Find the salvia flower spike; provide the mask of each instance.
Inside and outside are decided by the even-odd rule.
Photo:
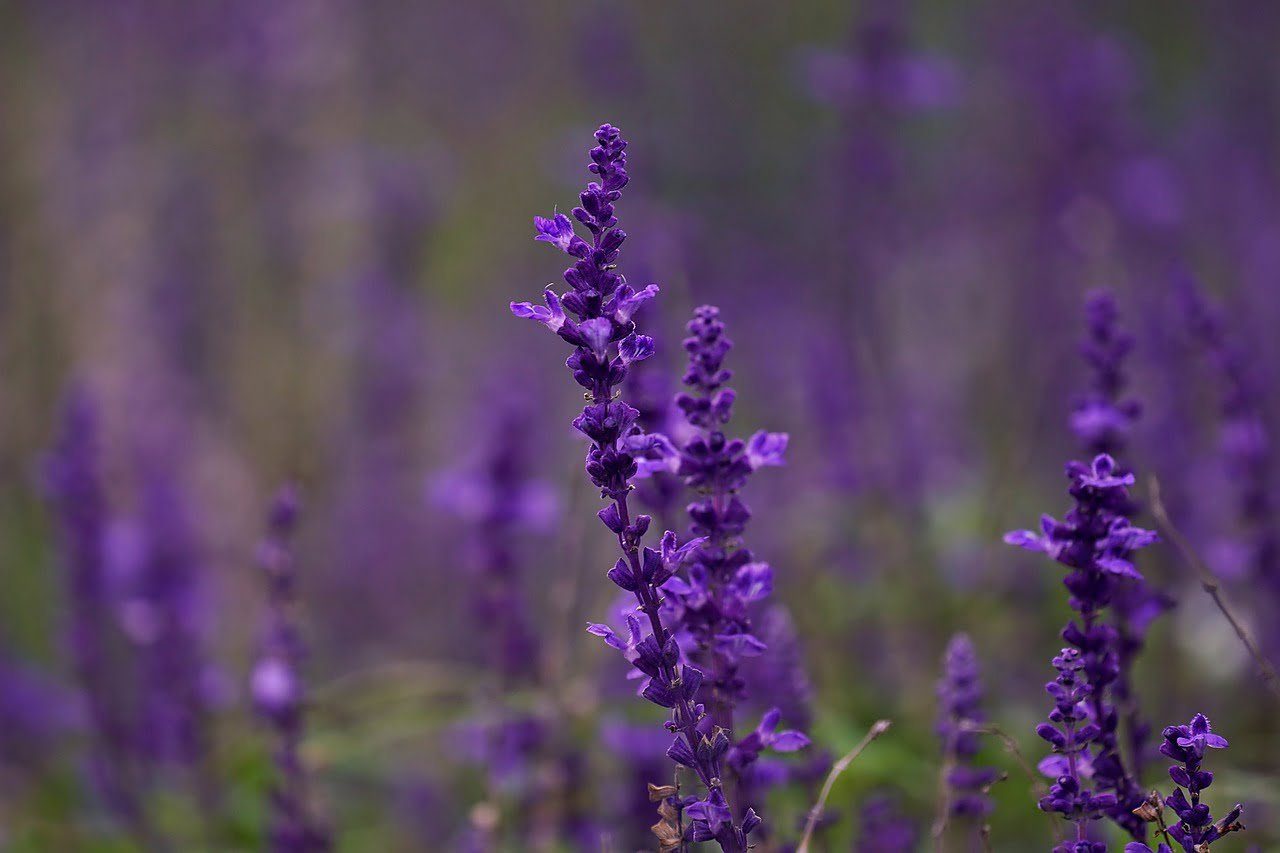
[[[773,593],[773,571],[769,564],[756,560],[742,540],[751,512],[738,495],[752,473],[761,467],[783,465],[788,435],[758,431],[748,440],[726,437],[723,431],[731,419],[735,393],[727,384],[733,374],[722,365],[732,345],[716,307],[701,306],[687,325],[689,336],[682,343],[690,358],[683,382],[691,391],[678,394],[674,401],[689,426],[689,438],[670,459],[678,475],[698,497],[687,507],[695,543],[685,564],[686,576],[673,576],[663,588],[672,629],[689,640],[686,652],[705,675],[699,700],[708,707],[714,725],[732,732],[735,708],[746,696],[744,679],[738,673],[744,658],[762,654],[766,647],[753,628],[750,611]],[[765,713],[761,725],[734,745],[727,761],[738,778],[747,775],[763,749],[787,752],[808,746],[808,737],[795,730],[775,731],[782,716],[777,708]]]
[[[1161,803],[1156,794],[1141,808],[1134,811],[1143,819],[1156,822],[1164,839],[1154,851],[1146,844],[1134,842],[1125,846],[1125,853],[1174,853],[1173,842],[1185,853],[1208,853],[1211,845],[1230,833],[1243,830],[1241,804],[1235,804],[1225,817],[1215,821],[1208,806],[1201,802],[1201,793],[1214,782],[1214,773],[1200,768],[1207,749],[1226,749],[1229,741],[1212,731],[1209,719],[1198,712],[1187,725],[1169,726],[1164,731],[1160,752],[1177,763],[1169,768],[1169,774],[1176,786],[1173,793]],[[1169,809],[1177,818],[1176,822],[1166,827],[1163,808]]]
[[[95,780],[110,810],[144,846],[165,849],[166,843],[156,835],[144,808],[137,740],[130,727],[119,696],[119,680],[108,657],[111,601],[105,551],[105,539],[109,512],[99,469],[100,435],[98,407],[85,390],[74,387],[65,401],[58,441],[44,460],[43,485],[59,521],[71,613],[69,645],[75,673],[84,696],[87,721],[93,740],[90,762]]]
[[[275,853],[319,853],[332,849],[328,833],[310,813],[307,797],[307,780],[300,754],[303,732],[305,696],[299,668],[304,649],[291,612],[294,595],[295,578],[291,540],[299,509],[296,490],[286,486],[277,495],[270,510],[267,536],[258,548],[257,561],[266,577],[269,611],[265,635],[260,655],[251,676],[250,691],[255,708],[277,735],[275,758],[278,780],[271,793],[270,848]]]
[[[983,695],[980,669],[976,653],[967,635],[960,633],[953,636],[945,652],[942,677],[938,683],[939,711],[937,731],[942,743],[946,772],[943,782],[947,789],[949,817],[976,818],[989,814],[992,807],[987,790],[1001,775],[995,768],[976,766],[975,759],[981,748],[979,735],[971,729],[986,720],[981,707]]]
[[[1134,483],[1134,474],[1121,471],[1112,457],[1101,453],[1088,465],[1073,461],[1065,468],[1075,506],[1062,521],[1043,515],[1040,532],[1016,531],[1006,534],[1005,542],[1027,549],[1042,552],[1069,569],[1063,584],[1068,588],[1070,606],[1080,615],[1061,631],[1068,646],[1052,661],[1059,676],[1045,687],[1055,702],[1047,723],[1039,724],[1036,732],[1051,745],[1054,754],[1041,763],[1041,770],[1056,781],[1040,804],[1042,810],[1059,813],[1077,825],[1077,843],[1085,843],[1088,821],[1106,816],[1116,817],[1117,806],[1136,782],[1128,778],[1120,762],[1115,741],[1117,713],[1110,693],[1118,675],[1117,630],[1101,620],[1121,579],[1142,579],[1131,562],[1132,553],[1157,541],[1155,533],[1133,526],[1123,512],[1130,502],[1128,487]],[[1146,829],[1140,825],[1135,828],[1124,826],[1140,838]],[[1092,849],[1065,847],[1071,851]]]
[[[694,771],[706,792],[701,796],[664,798],[661,843],[665,850],[681,849],[688,841],[715,841],[728,853],[745,852],[748,836],[762,820],[749,808],[739,821],[723,790],[721,765],[731,745],[728,733],[715,725],[698,698],[703,672],[684,662],[676,637],[663,623],[661,588],[690,556],[694,543],[679,544],[674,533],[667,531],[658,549],[642,545],[652,519],[644,515],[632,516],[627,500],[642,459],[650,458],[667,442],[661,437],[645,435],[637,425],[638,411],[615,396],[631,364],[653,355],[653,339],[637,332],[633,316],[640,306],[659,292],[656,284],[634,291],[616,267],[625,232],[617,226],[614,205],[627,183],[626,142],[616,127],[606,124],[597,129],[589,169],[598,179],[588,183],[571,215],[590,232],[590,243],[577,234],[569,217],[559,213],[550,218],[535,217],[536,239],[551,244],[575,260],[563,275],[568,288],[562,295],[547,287],[543,305],[511,303],[513,314],[540,322],[574,348],[566,363],[576,382],[586,390],[587,404],[572,425],[589,440],[585,472],[608,503],[597,516],[616,537],[622,556],[606,575],[614,584],[635,596],[641,617],[629,617],[625,638],[606,625],[591,625],[588,629],[619,650],[646,679],[642,696],[671,713],[666,727],[675,735],[667,756]],[[671,838],[671,827],[683,827],[682,837]]]
[[[1116,719],[1098,721],[1102,729],[1096,742],[1105,772],[1098,778],[1109,786],[1119,799],[1110,816],[1136,837],[1142,837],[1144,828],[1131,812],[1143,802],[1143,791],[1138,781],[1149,747],[1150,726],[1140,712],[1132,686],[1132,668],[1144,645],[1151,622],[1172,605],[1170,600],[1138,577],[1116,583],[1111,604],[1116,635],[1117,670],[1112,689],[1118,712]],[[1129,382],[1124,364],[1134,345],[1134,337],[1122,328],[1116,299],[1109,290],[1091,291],[1085,305],[1087,331],[1079,349],[1091,371],[1090,387],[1074,407],[1069,423],[1088,455],[1107,454],[1116,459],[1119,472],[1128,473],[1123,460],[1135,421],[1141,413],[1141,402],[1125,393]],[[1129,744],[1127,769],[1119,741],[1118,721],[1123,715]],[[1116,506],[1117,514],[1132,519],[1139,509],[1136,501],[1130,501]]]

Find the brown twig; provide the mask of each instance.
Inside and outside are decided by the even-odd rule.
[[[1172,522],[1162,501],[1158,479],[1152,476],[1149,480],[1150,509],[1157,522],[1186,561],[1197,573],[1201,586],[1230,624],[1234,631],[1253,659],[1259,670],[1265,686],[1280,697],[1280,678],[1275,667],[1260,649],[1246,627],[1227,603],[1221,591],[1221,580],[1203,561],[1181,532]]]
[[[890,728],[891,724],[890,720],[880,720],[873,724],[865,737],[858,744],[835,763],[826,778],[816,803],[810,811],[807,819],[803,836],[795,853],[808,853],[812,836],[836,780],[861,753],[872,742]]]

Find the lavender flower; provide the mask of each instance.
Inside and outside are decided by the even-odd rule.
[[[1086,309],[1088,333],[1081,345],[1081,353],[1093,371],[1091,387],[1088,392],[1077,404],[1070,418],[1070,426],[1090,456],[1105,454],[1116,456],[1124,450],[1134,422],[1142,411],[1138,400],[1124,396],[1127,378],[1124,372],[1124,360],[1134,346],[1133,337],[1119,328],[1117,307],[1113,295],[1107,291],[1095,291],[1087,298]]]
[[[268,534],[259,547],[257,560],[267,579],[269,612],[266,632],[260,656],[251,676],[250,691],[256,710],[275,731],[278,740],[275,757],[279,778],[271,793],[270,848],[277,853],[315,853],[332,849],[327,831],[310,813],[307,801],[307,780],[300,753],[302,739],[305,693],[299,670],[304,650],[291,613],[295,580],[291,539],[298,513],[298,498],[293,487],[286,487],[277,494],[269,513]]]
[[[746,695],[738,670],[744,657],[760,655],[766,646],[753,633],[748,608],[772,594],[773,574],[769,564],[756,561],[741,539],[751,511],[737,495],[753,471],[765,465],[782,465],[788,436],[760,431],[748,441],[727,438],[721,429],[730,420],[736,392],[724,386],[733,374],[721,365],[733,343],[725,336],[717,307],[702,306],[687,327],[691,335],[683,343],[691,358],[684,380],[697,394],[680,393],[675,400],[693,430],[678,456],[678,473],[700,497],[688,506],[692,533],[701,539],[693,546],[687,563],[688,580],[674,576],[664,587],[672,604],[675,623],[690,635],[695,646],[689,653],[707,675],[702,696],[719,724],[731,730],[733,709]]]
[[[434,483],[435,503],[460,517],[468,525],[468,568],[472,571],[471,604],[478,624],[483,625],[487,656],[505,686],[516,684],[533,677],[539,652],[537,637],[527,618],[530,610],[525,601],[519,549],[521,534],[530,529],[547,527],[556,510],[554,496],[546,485],[528,476],[525,461],[528,457],[523,426],[526,413],[516,406],[494,416],[495,428],[486,444],[487,452],[478,471],[450,472]]]
[[[44,466],[44,486],[59,516],[71,614],[69,643],[75,672],[83,694],[92,738],[91,771],[104,798],[118,819],[147,847],[162,846],[144,810],[136,740],[123,711],[118,678],[109,654],[112,645],[110,605],[104,553],[108,511],[98,471],[99,431],[97,408],[91,398],[80,389],[73,389],[65,402],[60,435]]]
[[[1086,303],[1087,333],[1080,350],[1092,371],[1091,386],[1072,412],[1070,424],[1088,455],[1107,454],[1117,459],[1127,448],[1128,438],[1142,407],[1138,400],[1124,395],[1128,382],[1123,363],[1135,344],[1132,336],[1119,327],[1119,314],[1114,295],[1101,289],[1090,294]],[[1113,688],[1116,703],[1125,720],[1133,766],[1128,775],[1135,782],[1124,791],[1116,791],[1121,798],[1115,813],[1130,830],[1141,828],[1131,817],[1132,811],[1143,802],[1140,780],[1151,727],[1141,715],[1132,688],[1132,668],[1145,643],[1146,633],[1152,621],[1171,606],[1171,599],[1151,588],[1145,580],[1135,578],[1117,586],[1111,599],[1116,632],[1117,673]],[[1129,501],[1119,511],[1131,520],[1138,512],[1137,502]],[[1121,474],[1129,471],[1120,463]]]
[[[1056,701],[1049,722],[1037,726],[1037,733],[1052,745],[1055,754],[1041,763],[1041,770],[1058,780],[1040,806],[1043,810],[1059,812],[1077,824],[1077,841],[1084,842],[1087,821],[1107,814],[1140,839],[1145,831],[1140,821],[1130,820],[1118,810],[1131,799],[1137,784],[1122,767],[1117,740],[1118,717],[1110,692],[1118,676],[1117,630],[1100,620],[1121,580],[1142,579],[1130,560],[1133,552],[1156,541],[1156,534],[1133,526],[1123,514],[1130,501],[1127,487],[1134,482],[1133,474],[1120,472],[1112,456],[1097,455],[1090,466],[1071,461],[1065,468],[1076,504],[1062,522],[1043,515],[1041,532],[1015,531],[1005,535],[1005,542],[1045,554],[1069,568],[1064,584],[1070,593],[1069,604],[1081,618],[1066,625],[1061,636],[1071,646],[1053,661],[1059,677],[1045,688]],[[1097,784],[1097,793],[1085,786],[1091,779]]]
[[[715,725],[697,698],[704,674],[696,667],[681,663],[681,649],[661,615],[661,588],[690,556],[692,542],[680,547],[673,532],[664,533],[659,551],[641,544],[651,519],[644,515],[631,516],[627,500],[639,468],[637,459],[653,451],[661,439],[643,434],[636,424],[638,411],[613,396],[633,363],[653,355],[653,339],[637,333],[632,315],[659,290],[652,283],[637,293],[615,267],[626,233],[617,227],[614,206],[627,182],[625,143],[618,129],[606,124],[597,129],[589,169],[600,179],[589,183],[572,215],[592,234],[590,244],[577,235],[569,218],[559,212],[551,218],[536,217],[537,240],[550,243],[576,260],[563,276],[570,288],[562,297],[549,287],[544,294],[546,307],[512,302],[513,314],[541,322],[574,348],[567,362],[576,382],[587,390],[587,404],[572,425],[591,441],[586,460],[587,475],[609,504],[597,515],[617,539],[623,557],[606,574],[619,588],[634,595],[648,625],[629,617],[630,640],[624,640],[605,624],[588,627],[620,651],[647,679],[642,696],[672,713],[665,726],[677,736],[667,752],[671,759],[695,772],[707,792],[702,798],[663,795],[660,823],[655,827],[664,850],[682,849],[688,841],[717,841],[724,852],[739,853],[747,848],[747,837],[762,821],[750,808],[739,823],[722,787],[721,762],[731,745],[728,733]]]
[[[1280,603],[1280,529],[1276,524],[1272,489],[1273,457],[1268,430],[1263,418],[1262,400],[1253,360],[1231,339],[1221,311],[1207,301],[1191,281],[1182,279],[1182,292],[1193,333],[1200,341],[1219,376],[1221,420],[1220,433],[1221,451],[1228,474],[1235,488],[1240,541],[1249,573],[1271,609]],[[1264,641],[1271,650],[1280,651],[1280,627],[1274,619],[1267,618],[1261,621],[1267,626]]]
[[[216,797],[207,763],[210,751],[208,713],[210,677],[198,625],[203,601],[199,587],[200,555],[184,505],[171,473],[159,459],[152,459],[144,472],[142,517],[143,548],[137,568],[136,587],[125,608],[128,633],[137,646],[142,672],[143,700],[138,740],[153,758],[197,770],[206,798]]]
[[[1057,678],[1045,687],[1056,702],[1049,718],[1053,723],[1042,723],[1037,728],[1037,734],[1052,744],[1056,756],[1041,763],[1041,769],[1056,777],[1048,795],[1040,800],[1041,811],[1061,813],[1066,819],[1078,824],[1077,842],[1084,841],[1084,827],[1087,821],[1101,818],[1104,811],[1115,807],[1116,799],[1112,793],[1095,794],[1082,787],[1087,774],[1089,744],[1097,738],[1099,728],[1091,722],[1088,704],[1090,693],[1089,685],[1082,675],[1081,653],[1078,649],[1066,648],[1052,661],[1058,673]],[[1055,853],[1075,850],[1071,845],[1055,848]]]
[[[878,795],[868,798],[863,807],[861,817],[861,827],[855,849],[859,853],[908,853],[917,849],[918,831],[915,825],[902,815],[895,798],[887,795]]]
[[[751,512],[738,495],[753,471],[765,466],[782,464],[788,436],[760,431],[747,441],[727,438],[722,430],[730,421],[736,392],[725,386],[733,374],[722,363],[732,344],[714,306],[698,307],[687,327],[690,335],[683,343],[690,359],[683,381],[694,393],[681,393],[674,398],[690,428],[689,437],[675,458],[677,473],[700,497],[688,506],[692,534],[697,537],[686,562],[687,578],[676,575],[664,585],[672,627],[690,640],[686,652],[705,674],[699,699],[708,707],[714,724],[728,732],[733,731],[735,707],[746,697],[745,682],[738,672],[745,658],[759,656],[766,648],[753,629],[750,610],[773,592],[773,570],[767,563],[756,561],[742,539]],[[781,715],[776,707],[765,714],[760,727],[733,747],[728,761],[737,776],[746,775],[764,747],[785,753],[808,746],[808,738],[796,730],[774,734]]]
[[[988,814],[993,807],[985,791],[1000,775],[994,768],[975,766],[974,760],[980,749],[979,735],[970,729],[985,719],[981,706],[983,693],[977,656],[967,635],[960,633],[952,637],[945,652],[943,674],[937,689],[940,705],[940,714],[936,729],[942,741],[946,772],[944,783],[948,789],[950,815],[958,817],[978,817]]]
[[[1176,786],[1172,795],[1165,799],[1163,805],[1178,815],[1178,823],[1166,828],[1159,799],[1154,796],[1141,811],[1144,818],[1156,822],[1167,843],[1161,843],[1154,852],[1148,845],[1134,842],[1126,846],[1125,853],[1173,853],[1172,842],[1176,841],[1185,853],[1206,853],[1212,844],[1230,833],[1243,830],[1244,826],[1239,821],[1242,811],[1241,804],[1236,804],[1225,817],[1215,822],[1208,806],[1200,801],[1201,793],[1213,783],[1214,773],[1200,768],[1207,748],[1224,749],[1229,745],[1225,738],[1212,732],[1209,720],[1198,712],[1187,725],[1171,726],[1164,729],[1160,752],[1178,763],[1169,768],[1169,774]]]

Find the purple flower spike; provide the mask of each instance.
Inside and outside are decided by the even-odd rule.
[[[663,797],[659,812],[662,819],[654,829],[664,849],[684,848],[685,842],[715,840],[726,853],[745,853],[748,834],[760,827],[759,817],[747,810],[739,823],[722,787],[722,762],[731,742],[726,731],[715,724],[698,698],[705,678],[700,668],[682,663],[681,647],[664,619],[661,587],[688,557],[670,532],[663,537],[660,551],[642,546],[651,519],[630,513],[629,497],[643,462],[669,451],[669,442],[645,435],[637,423],[639,411],[615,397],[632,364],[653,354],[653,340],[637,332],[634,316],[640,305],[658,293],[656,284],[635,292],[616,267],[626,234],[616,227],[615,205],[629,179],[626,169],[626,144],[617,128],[606,124],[597,130],[588,168],[596,177],[580,195],[571,215],[591,233],[591,242],[578,238],[566,216],[535,220],[538,240],[553,244],[577,260],[563,275],[569,289],[559,296],[548,290],[545,309],[526,303],[511,303],[514,315],[543,322],[574,349],[567,362],[575,381],[586,390],[588,403],[572,425],[590,441],[585,472],[608,504],[597,516],[616,539],[622,556],[606,574],[613,583],[635,597],[639,617],[628,617],[629,638],[623,638],[607,626],[594,623],[587,629],[621,652],[645,680],[640,695],[670,712],[666,727],[677,736],[667,755],[694,771],[705,791],[702,797]]]
[[[1137,838],[1145,837],[1145,824],[1131,812],[1143,800],[1141,788],[1122,762],[1117,740],[1118,714],[1112,693],[1119,676],[1119,631],[1101,620],[1119,585],[1140,578],[1129,559],[1133,551],[1157,541],[1154,534],[1131,526],[1125,514],[1130,504],[1127,488],[1133,476],[1120,474],[1113,458],[1101,453],[1088,466],[1075,461],[1065,466],[1075,506],[1061,522],[1046,516],[1042,520],[1043,535],[1021,530],[1005,535],[1008,543],[1043,552],[1069,569],[1063,582],[1070,595],[1069,604],[1081,617],[1065,626],[1061,635],[1069,645],[1053,662],[1059,676],[1045,687],[1056,702],[1047,722],[1037,727],[1037,734],[1051,745],[1054,754],[1040,764],[1042,771],[1055,780],[1049,795],[1040,801],[1041,810],[1059,813],[1077,825],[1078,842],[1084,843],[1086,824],[1095,818],[1110,817]]]
[[[139,753],[137,739],[130,729],[120,693],[120,680],[109,659],[113,638],[111,609],[115,603],[109,594],[106,553],[108,510],[99,471],[99,419],[97,406],[84,390],[73,389],[65,400],[57,443],[44,460],[43,486],[57,517],[70,611],[69,649],[76,678],[83,693],[91,739],[90,763],[96,783],[116,819],[136,836],[144,847],[163,848],[164,842],[156,835],[142,804],[144,759]]]
[[[1116,579],[1110,597],[1114,638],[1115,669],[1110,691],[1118,713],[1113,717],[1101,717],[1097,751],[1100,783],[1116,795],[1118,802],[1110,816],[1138,839],[1144,836],[1144,827],[1131,813],[1143,803],[1143,790],[1138,782],[1151,748],[1151,727],[1144,718],[1131,685],[1132,670],[1152,620],[1172,605],[1169,598],[1151,588],[1131,561],[1129,555],[1157,541],[1154,533],[1133,526],[1130,521],[1140,509],[1136,502],[1127,499],[1113,502],[1105,536],[1097,542],[1096,568]],[[1106,490],[1132,485],[1136,478],[1120,459],[1141,409],[1139,401],[1124,394],[1128,383],[1124,364],[1135,343],[1133,337],[1121,328],[1117,302],[1109,291],[1094,291],[1086,301],[1087,333],[1080,350],[1090,370],[1091,384],[1071,415],[1071,426],[1086,452],[1096,456],[1094,465],[1079,481],[1090,488]],[[1129,745],[1127,758],[1121,755],[1118,722],[1123,716]]]
[[[1231,545],[1240,556],[1240,563],[1247,571],[1257,602],[1261,639],[1273,656],[1280,654],[1280,621],[1271,617],[1280,603],[1280,527],[1277,523],[1275,491],[1275,455],[1268,423],[1265,377],[1260,375],[1260,366],[1266,363],[1240,344],[1238,329],[1233,328],[1220,306],[1210,303],[1188,275],[1178,281],[1190,327],[1216,374],[1215,383],[1220,392],[1219,411],[1220,457],[1233,492],[1236,522]]]
[[[1206,853],[1211,845],[1227,835],[1245,829],[1240,822],[1242,808],[1238,803],[1220,820],[1215,821],[1208,806],[1201,802],[1201,793],[1214,782],[1214,774],[1200,768],[1206,748],[1222,749],[1228,746],[1226,739],[1212,732],[1209,720],[1198,712],[1187,725],[1171,726],[1164,730],[1160,752],[1178,763],[1169,768],[1169,775],[1177,787],[1161,804],[1154,795],[1144,809],[1148,820],[1158,821],[1161,828],[1165,825],[1163,807],[1177,815],[1178,821],[1167,828],[1166,838],[1176,842],[1185,853]],[[1154,851],[1145,844],[1133,843],[1125,847],[1125,853],[1174,853],[1169,845],[1161,843]]]
[[[1081,346],[1081,353],[1092,370],[1092,382],[1088,392],[1077,404],[1070,418],[1071,427],[1088,453],[1118,455],[1125,447],[1133,424],[1142,410],[1138,400],[1124,397],[1127,378],[1124,372],[1124,360],[1134,346],[1134,337],[1119,328],[1119,311],[1113,295],[1107,291],[1095,291],[1089,295],[1086,305],[1088,334]]]
[[[715,725],[732,732],[735,710],[746,697],[746,683],[740,671],[745,659],[768,654],[766,645],[756,634],[752,618],[754,608],[773,593],[773,570],[767,563],[756,560],[742,538],[751,513],[738,494],[756,469],[783,464],[788,435],[759,431],[748,441],[727,437],[722,430],[731,419],[736,393],[725,385],[733,376],[723,363],[732,346],[717,308],[705,305],[696,310],[683,345],[689,359],[683,381],[690,391],[676,395],[674,402],[688,424],[688,437],[679,451],[677,473],[698,496],[688,507],[692,534],[700,537],[687,562],[686,575],[672,578],[664,588],[671,625],[690,639],[686,652],[706,674],[699,701],[707,706]],[[765,793],[763,783],[751,789],[750,779],[763,782],[763,776],[754,772],[756,760],[764,748],[786,753],[808,745],[808,737],[795,730],[772,735],[781,717],[777,709],[766,714],[761,726],[734,745],[729,764],[754,805]]]
[[[328,832],[311,813],[308,806],[308,782],[300,753],[304,730],[303,721],[305,694],[299,670],[304,651],[292,614],[295,580],[291,540],[299,509],[296,490],[291,486],[280,489],[268,513],[268,534],[258,548],[257,561],[267,580],[269,615],[259,658],[250,677],[250,695],[258,712],[274,731],[278,740],[275,753],[277,780],[272,789],[269,836],[272,853],[322,853],[332,848]]]
[[[976,653],[966,634],[956,634],[949,643],[943,660],[943,675],[938,685],[939,715],[937,726],[948,771],[944,783],[949,789],[951,815],[958,817],[979,817],[989,813],[992,805],[984,790],[999,778],[999,772],[993,768],[975,766],[975,758],[980,750],[979,736],[969,728],[983,722],[981,675]]]

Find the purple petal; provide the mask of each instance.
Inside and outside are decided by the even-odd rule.
[[[773,736],[769,745],[772,750],[779,752],[793,752],[809,746],[811,741],[805,734],[794,730],[785,730]]]
[[[747,445],[747,459],[753,471],[765,466],[780,466],[786,463],[784,457],[789,439],[788,433],[771,433],[764,431],[759,431],[752,436]]]

